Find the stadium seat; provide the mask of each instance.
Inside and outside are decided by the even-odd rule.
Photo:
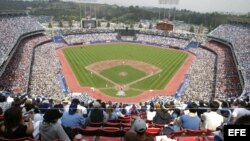
[[[180,141],[201,141],[198,136],[182,136],[184,137],[179,137],[175,138],[175,140]]]
[[[108,122],[116,123],[120,123],[120,120],[112,119],[114,120],[108,120]]]
[[[171,134],[171,138],[175,138],[178,137],[183,136],[187,133],[186,132],[185,130],[181,130],[176,132],[172,135]]]
[[[87,126],[92,127],[101,127],[103,124],[103,122],[100,122],[96,123],[92,122]]]
[[[111,141],[109,140],[116,141],[122,141],[125,134],[125,131],[118,128],[112,127],[105,127],[100,130],[100,134],[99,141]]]
[[[121,124],[119,123],[105,122],[104,124],[103,122],[103,127],[115,127],[120,128],[121,126]]]
[[[159,135],[161,131],[161,128],[147,128],[146,133],[147,135],[151,135],[156,136],[154,135]]]
[[[207,130],[188,130],[190,129],[186,130],[186,134],[184,135],[189,136],[198,136],[205,135],[206,131]]]
[[[207,129],[206,134],[208,136],[213,135],[213,132],[216,132],[213,130]]]
[[[18,138],[12,139],[8,139],[1,137],[0,136],[0,141],[38,141],[29,137]]]
[[[123,128],[127,127],[131,128],[131,123],[121,123],[121,125]]]
[[[100,133],[100,128],[92,127],[89,127],[85,128],[75,128],[76,131],[77,129],[77,133],[82,135],[83,137],[83,139],[91,141],[95,140],[99,135]],[[77,141],[76,137],[73,139]]]
[[[214,136],[204,136],[203,139],[203,141],[214,141]]]
[[[119,119],[121,123],[131,123],[131,120],[129,119]]]
[[[154,124],[154,127],[157,128],[162,128],[166,125],[162,124]]]

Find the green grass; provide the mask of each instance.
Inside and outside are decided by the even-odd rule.
[[[64,47],[63,51],[77,79],[81,86],[94,87],[99,89],[106,88],[102,90],[105,94],[116,96],[115,95],[117,92],[114,87],[116,84],[102,78],[97,75],[90,73],[85,67],[89,65],[100,61],[109,60],[132,60],[141,61],[155,66],[161,69],[161,72],[150,77],[144,79],[133,84],[129,86],[128,91],[131,95],[135,95],[139,92],[151,89],[155,90],[158,89],[163,89],[171,79],[176,72],[185,61],[188,56],[188,54],[184,52],[173,50],[154,47],[149,46],[145,46],[141,44],[98,44],[100,45],[95,45],[79,47],[65,48]],[[136,80],[134,79],[132,80],[135,76],[139,78],[139,73],[135,73],[131,72],[126,69],[128,76],[133,76],[130,81],[129,79],[124,82],[123,77],[117,75],[118,70],[113,73],[109,73],[113,70],[118,68],[113,67],[108,70],[110,72],[101,72],[107,77],[118,84],[123,84]],[[107,85],[110,90],[107,90]],[[139,91],[134,92],[135,89]],[[121,66],[116,66],[119,68]]]
[[[130,82],[132,82],[136,80],[145,76],[145,73],[141,71],[126,65],[121,65],[119,66],[118,66],[104,70],[99,74],[101,74],[107,78],[118,84],[126,84]],[[119,73],[126,73],[126,75],[122,75]]]

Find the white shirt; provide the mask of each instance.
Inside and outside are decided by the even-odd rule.
[[[216,130],[217,127],[221,125],[224,121],[224,120],[223,116],[217,113],[217,112],[212,111],[210,112],[205,112],[205,113],[201,115],[201,119],[205,120],[204,121],[204,127],[205,129]]]
[[[235,108],[232,113],[232,118],[233,116],[234,120],[236,120],[242,116],[245,115],[250,115],[250,111],[244,108]]]
[[[82,114],[87,114],[87,109],[85,107],[78,104],[77,106],[77,110],[78,108]]]
[[[147,116],[146,114],[147,118],[147,120],[153,120],[154,116],[155,118],[156,112],[156,111],[151,112],[149,111],[146,112]]]
[[[38,113],[34,115],[34,121],[35,123],[39,121],[43,121],[43,116],[45,115],[43,114]]]

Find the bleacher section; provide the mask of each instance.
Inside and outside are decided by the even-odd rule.
[[[0,34],[1,32],[0,39],[0,47],[1,45],[0,54],[0,66],[6,61],[10,53],[18,40],[22,35],[27,34],[34,32],[40,31],[44,31],[44,29],[37,23],[35,19],[28,16],[7,16],[1,17],[1,15],[0,16],[1,18],[0,23]]]
[[[230,47],[231,47],[236,64],[238,65],[237,68],[239,72],[243,77],[244,80],[241,79],[241,83],[244,87],[244,90],[242,94],[243,95],[250,92],[250,70],[250,58],[250,47],[249,49],[250,43],[250,26],[249,24],[237,23],[231,23],[227,24],[223,24],[216,28],[216,29],[209,33],[208,37],[212,38],[214,40],[221,42]]]

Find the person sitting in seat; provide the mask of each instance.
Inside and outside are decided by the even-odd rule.
[[[33,126],[32,119],[28,117],[25,116],[27,115],[22,115],[22,112],[20,107],[12,107],[8,109],[4,112],[4,121],[2,125],[0,125],[0,134],[1,134],[6,138],[14,138],[31,137],[32,135],[32,133],[34,129]],[[25,124],[24,119],[27,118],[28,118],[28,120],[27,124]]]
[[[196,103],[192,102],[193,103],[189,103],[187,107],[189,109],[189,113],[187,114],[185,114],[179,117],[176,121],[176,125],[179,125],[181,128],[186,129],[195,130],[199,130],[200,128],[200,119],[197,114],[197,109],[198,107]]]
[[[47,110],[43,118],[44,118],[43,122],[41,123],[39,127],[40,137],[42,141],[50,141],[58,139],[62,141],[70,141],[70,139],[66,133],[61,125],[57,123],[58,119],[62,117],[62,113],[60,113],[58,109],[51,109]]]
[[[66,127],[74,128],[78,127],[82,128],[80,127],[84,127],[85,123],[85,120],[83,116],[81,115],[83,114],[78,113],[77,104],[78,103],[71,103],[70,108],[69,106],[69,110],[68,112],[64,112],[64,113],[61,120],[62,121],[62,125]]]
[[[203,123],[204,125],[203,126],[205,129],[216,130],[216,128],[220,126],[224,121],[224,120],[223,116],[217,113],[217,111],[220,105],[219,104],[217,101],[211,101],[209,105],[210,110],[211,110],[210,112],[206,112],[201,115],[201,119],[202,119],[204,123]]]
[[[146,133],[147,128],[146,123],[143,119],[139,118],[136,118],[132,125],[131,130],[126,133],[124,138],[125,140],[126,141],[154,141],[154,137],[150,136],[149,137]]]

